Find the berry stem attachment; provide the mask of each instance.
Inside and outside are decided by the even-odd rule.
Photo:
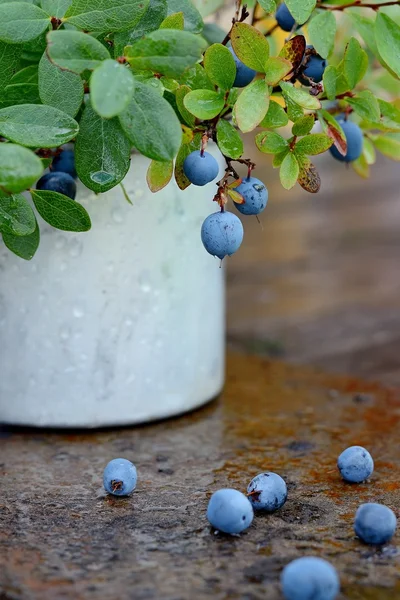
[[[236,8],[235,17],[232,18],[232,24],[231,28],[221,43],[222,45],[226,45],[229,42],[233,26],[236,22],[242,22],[246,20],[246,18],[250,16],[250,14],[247,10],[247,5],[243,5],[240,13],[240,8],[241,4],[241,0],[236,0]],[[240,18],[239,16],[239,12],[240,14]]]
[[[204,155],[205,150],[207,146],[208,140],[208,132],[204,133],[202,137],[201,144],[200,156],[203,157]]]

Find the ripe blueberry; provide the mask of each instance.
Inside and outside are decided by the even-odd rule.
[[[253,478],[248,486],[247,491],[248,497],[252,505],[254,510],[263,510],[269,512],[273,512],[283,506],[287,499],[287,487],[285,482],[279,475],[272,472],[265,472],[267,473],[262,473]]]
[[[391,509],[384,505],[376,503],[365,503],[358,508],[356,513],[354,525],[354,530],[357,536],[365,543],[375,545],[380,545],[389,541],[394,535],[396,527],[396,517]]]
[[[342,119],[336,119],[342,128],[347,141],[347,152],[345,156],[341,155],[335,146],[331,146],[329,150],[332,155],[338,160],[344,162],[351,162],[360,157],[363,147],[363,135],[359,126],[351,121]]]
[[[243,63],[240,60],[235,53],[232,47],[228,47],[235,61],[236,67],[236,74],[234,82],[233,87],[241,88],[246,86],[252,82],[257,72],[254,70],[248,67]]]
[[[360,446],[352,446],[343,451],[338,458],[337,465],[340,472],[344,480],[353,483],[359,483],[364,481],[370,477],[374,469],[374,462],[369,452],[364,448]]]
[[[239,218],[231,212],[223,211],[219,211],[208,216],[203,223],[201,230],[201,237],[204,247],[211,255],[216,256],[222,260],[225,256],[229,256],[236,252],[242,243],[243,237],[243,227]]]
[[[280,28],[284,31],[290,32],[293,28],[295,24],[295,20],[284,2],[278,7],[278,8],[275,14],[276,19]],[[302,26],[304,23],[302,24],[298,24],[298,26]]]
[[[72,199],[75,199],[77,189],[76,184],[73,178],[69,174],[62,172],[49,172],[42,176],[38,181],[36,185],[36,189],[41,190],[45,190],[57,192],[69,197]]]
[[[63,172],[67,173],[76,179],[77,175],[75,168],[74,159],[74,154],[73,150],[62,150],[60,154],[53,159],[51,166],[51,170],[57,172]]]
[[[215,158],[206,151],[202,156],[200,151],[194,151],[186,157],[183,166],[184,173],[191,183],[198,186],[203,186],[215,179],[217,177],[219,170],[218,164]]]
[[[319,54],[308,54],[304,61],[304,65],[302,69],[302,74],[306,77],[300,76],[299,79],[303,85],[310,86],[310,82],[309,79],[316,83],[318,83],[322,80],[324,71],[327,65],[327,60],[322,58]],[[313,46],[307,46],[308,50],[313,50]]]
[[[117,458],[110,461],[105,468],[103,474],[103,484],[106,491],[111,494],[119,496],[124,496],[130,494],[135,489],[137,481],[137,474],[136,467],[129,460],[122,458]]]
[[[254,514],[252,506],[246,496],[239,491],[234,489],[220,489],[212,495],[208,505],[207,513],[207,517],[211,525],[216,529],[225,533],[232,534],[237,534],[248,528],[252,522]]]
[[[285,567],[281,575],[281,582],[283,594],[286,600],[334,600],[339,593],[340,587],[339,577],[335,568],[326,560],[316,557],[304,557],[294,560]]]
[[[260,213],[265,209],[268,199],[268,191],[264,184],[258,179],[254,177],[248,177],[242,181],[242,182],[236,189],[244,198],[245,202],[242,204],[235,203],[235,206],[239,212],[245,215],[256,215]]]

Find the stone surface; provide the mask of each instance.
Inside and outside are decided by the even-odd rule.
[[[400,401],[398,392],[374,384],[238,354],[228,357],[228,382],[222,397],[204,409],[181,418],[144,427],[88,433],[2,430],[0,440],[0,600],[108,599],[195,600],[215,599],[270,600],[281,598],[278,583],[281,568],[293,558],[313,554],[327,558],[339,569],[342,583],[342,600],[391,600],[400,597],[400,573],[399,533],[386,548],[376,549],[363,545],[355,538],[351,524],[358,504],[368,501],[384,502],[398,514],[400,455],[398,443]],[[244,491],[251,478],[264,469],[280,473],[288,483],[289,498],[284,507],[273,515],[257,515],[250,529],[238,538],[213,534],[205,518],[208,497],[219,487],[232,486]],[[110,459],[121,456],[132,460],[138,467],[138,488],[129,498],[107,497],[102,490],[102,470]],[[339,477],[336,467],[337,454],[352,443],[367,447],[375,459],[375,471],[370,481],[357,485],[346,484]]]

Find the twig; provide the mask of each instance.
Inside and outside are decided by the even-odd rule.
[[[367,3],[362,3],[362,0],[355,0],[353,3],[345,5],[337,6],[329,6],[325,5],[318,1],[316,8],[331,11],[342,11],[348,8],[353,7],[366,8],[370,8],[375,11],[379,11],[377,10],[382,7],[397,5],[400,5],[400,0],[395,0],[381,3],[377,4]]]
[[[236,7],[235,17],[232,20],[232,24],[231,28],[221,43],[222,45],[226,45],[230,39],[231,34],[232,30],[233,27],[236,22],[243,22],[250,14],[247,10],[247,5],[243,5],[243,6],[241,10],[240,18],[239,16],[241,1],[242,0],[237,0]]]

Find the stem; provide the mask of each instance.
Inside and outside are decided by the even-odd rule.
[[[236,22],[243,22],[250,14],[247,10],[247,6],[245,5],[242,6],[240,17],[239,17],[241,2],[241,0],[236,0],[236,9],[235,16],[232,20],[232,24],[231,28],[221,43],[222,45],[226,45],[230,39],[232,30],[233,27]]]
[[[362,0],[355,0],[354,2],[346,5],[340,6],[329,6],[322,4],[318,2],[316,7],[320,9],[331,11],[342,11],[348,8],[353,7],[366,8],[370,8],[376,11],[381,7],[391,6],[396,5],[400,5],[400,0],[393,0],[388,2],[384,2],[376,4],[368,3],[362,3]]]

